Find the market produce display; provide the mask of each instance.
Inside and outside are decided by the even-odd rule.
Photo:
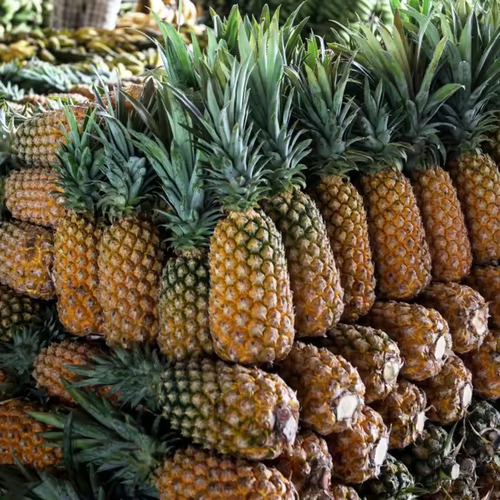
[[[350,15],[342,2],[333,2],[331,16],[343,24],[325,38],[308,30],[323,22],[285,2],[280,12],[256,3],[212,13],[212,28],[193,27],[187,5],[182,30],[175,17],[128,11],[122,17],[147,32],[87,29],[64,33],[36,30],[27,38],[12,32],[0,41],[0,272],[0,498],[21,500],[217,500],[221,499],[318,500],[500,500],[500,175],[497,164],[500,123],[500,26],[496,3],[414,1],[404,6],[353,2]],[[376,19],[368,13],[378,8],[386,13]]]

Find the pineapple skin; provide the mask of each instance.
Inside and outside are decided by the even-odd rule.
[[[455,187],[454,187],[449,173],[440,167],[412,170],[411,177],[413,190],[419,207],[432,260],[432,276],[435,281],[450,282],[458,282],[468,275],[472,264],[472,253],[465,221]]]
[[[60,321],[72,334],[84,336],[93,333],[100,333],[102,329],[102,310],[98,300],[97,293],[99,281],[98,270],[98,244],[101,232],[93,217],[88,214],[77,214],[69,210],[66,216],[62,218],[56,230],[54,238],[54,279],[55,287],[58,298],[57,306]]]
[[[332,473],[334,477],[351,484],[358,484],[378,476],[382,465],[386,458],[389,438],[388,430],[379,414],[366,405],[356,422],[350,427],[339,433],[331,434],[326,437],[329,449],[333,459],[333,466]]]
[[[57,170],[48,168],[33,169],[29,168],[24,168],[18,171],[11,172],[7,177],[5,183],[5,200],[6,206],[14,218],[35,224],[45,226],[55,227],[64,214],[62,191],[57,185],[58,179]]]
[[[89,102],[89,99],[78,92],[63,92],[59,93],[53,93],[45,95],[37,94],[32,95],[28,95],[24,97],[17,102],[21,104],[39,104],[46,108],[50,101],[56,101],[59,99],[67,100],[71,100],[74,104],[79,105],[83,105]]]
[[[361,500],[358,494],[354,488],[340,484],[332,485],[329,491],[331,499],[334,500]]]
[[[55,296],[55,290],[51,276],[53,261],[53,235],[49,230],[24,222],[5,222],[0,224],[0,282],[10,287],[19,293],[35,298],[49,300]]]
[[[279,374],[296,393],[301,406],[300,418],[303,423],[321,435],[327,435],[333,432],[338,432],[353,424],[359,416],[364,403],[365,387],[356,369],[341,356],[336,356],[326,349],[296,341],[288,357],[277,365],[277,369]]]
[[[210,326],[216,354],[225,360],[246,364],[257,364],[270,363],[285,358],[290,351],[294,337],[294,316],[292,295],[284,248],[279,232],[270,218],[260,211],[249,209],[244,212],[230,212],[226,218],[219,221],[211,239],[209,254],[210,277],[211,283],[209,300],[210,314]]]
[[[342,287],[344,291],[344,310],[341,321],[354,322],[369,311],[375,300],[375,274],[369,238],[367,218],[362,197],[352,184],[346,177],[336,176],[323,176],[314,192],[321,214],[324,218],[330,242],[340,274]]]
[[[42,411],[42,408],[34,404],[16,400],[10,400],[0,404],[0,465],[16,464],[15,459],[19,460],[21,464],[41,470],[49,468],[62,461],[62,449],[48,446],[41,446],[46,442],[40,434],[51,430],[48,426],[28,415],[29,412]]]
[[[450,352],[441,371],[435,376],[420,383],[421,388],[425,391],[429,407],[427,411],[428,418],[442,425],[446,425],[457,421],[463,418],[472,400],[473,387],[472,386],[472,376],[469,370],[465,366],[462,360]]]
[[[140,216],[127,216],[104,228],[98,244],[98,276],[99,284],[97,296],[103,312],[103,332],[108,345],[120,345],[126,349],[134,344],[148,342],[156,339],[159,331],[158,308],[158,293],[163,256],[158,229],[147,218]]]
[[[500,399],[500,330],[490,330],[481,346],[476,350],[470,352],[463,357],[464,363],[471,372],[474,389],[477,394],[486,399]]]
[[[175,257],[168,260],[162,273],[159,301],[158,305],[160,324],[160,331],[158,337],[158,344],[161,351],[170,359],[177,361],[213,354],[214,350],[209,325],[209,296],[210,282],[207,256],[201,252],[191,251]]]
[[[479,468],[478,473],[478,479],[477,486],[482,498],[488,498],[488,500],[500,500],[500,464],[493,460]]]
[[[425,414],[427,405],[427,400],[425,392],[417,386],[403,379],[402,378],[394,389],[384,400],[376,402],[372,405],[374,410],[380,413],[386,425],[390,430],[390,436],[389,445],[390,449],[397,449],[404,448],[413,443],[422,435],[426,418]]]
[[[373,327],[385,331],[398,345],[405,362],[400,374],[411,381],[420,381],[435,376],[443,367],[445,360],[445,353],[450,350],[452,344],[448,326],[443,317],[436,310],[424,308],[420,305],[392,301],[386,302],[376,301],[371,311],[365,318],[364,322]]]
[[[273,221],[281,233],[286,256],[295,312],[295,327],[298,337],[323,336],[327,329],[335,325],[339,320],[344,310],[344,292],[341,286],[340,277],[327,233],[327,229],[319,211],[313,200],[306,194],[297,189],[292,189],[262,202],[262,209]]]
[[[360,186],[367,212],[368,225],[379,294],[380,298],[399,300],[407,300],[413,298],[431,282],[431,258],[425,236],[424,227],[410,181],[395,169],[387,169],[373,174],[366,174],[361,177]]]
[[[290,480],[286,478],[277,470],[260,463],[224,457],[211,452],[190,447],[186,449],[176,451],[173,457],[166,459],[156,472],[156,485],[160,494],[160,500],[190,500],[196,498],[207,500],[232,500],[241,499],[256,500],[260,499],[279,500],[296,500],[298,496]]]
[[[57,151],[60,144],[66,141],[60,126],[64,126],[68,132],[69,128],[64,109],[52,110],[28,119],[18,128],[12,138],[11,148],[14,155],[24,162],[27,165],[33,167],[50,167],[57,162]],[[87,111],[87,107],[81,106],[71,106],[77,120],[83,122]]]
[[[452,338],[453,350],[457,353],[462,354],[470,351],[481,345],[488,331],[488,319],[489,313],[487,303],[479,293],[469,287],[455,283],[442,283],[434,282],[417,297],[417,302],[428,308],[432,308],[438,311],[448,323]]]
[[[319,339],[318,344],[328,349],[334,354],[342,356],[357,369],[366,389],[365,402],[369,404],[386,397],[396,386],[399,373],[403,365],[403,362],[398,345],[383,331],[358,325],[339,324],[334,328],[328,331],[326,339]]]
[[[11,338],[12,330],[17,327],[27,326],[37,319],[41,317],[42,311],[42,304],[38,301],[24,295],[19,294],[7,286],[0,284],[0,341],[7,341]]]
[[[500,259],[500,173],[492,158],[488,155],[473,154],[467,153],[450,161],[449,168],[451,175],[457,189],[458,197],[462,206],[469,234],[474,262],[482,265],[491,264]]]
[[[500,266],[486,266],[484,267],[474,266],[469,275],[465,280],[464,283],[478,291],[488,302],[488,306],[490,315],[490,322],[492,327],[496,328],[500,328]]]

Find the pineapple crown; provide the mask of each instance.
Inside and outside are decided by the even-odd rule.
[[[18,101],[22,99],[25,94],[25,90],[19,87],[18,85],[11,82],[4,83],[0,80],[0,100],[14,101]]]

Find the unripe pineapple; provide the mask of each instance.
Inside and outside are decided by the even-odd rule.
[[[398,345],[405,362],[401,372],[403,376],[413,381],[420,381],[435,375],[442,369],[445,361],[445,352],[451,348],[451,339],[447,323],[437,311],[415,304],[400,303],[393,301],[385,302],[377,301],[364,321],[371,326],[385,331]]]
[[[361,483],[378,475],[386,458],[389,439],[388,430],[379,414],[369,407],[365,406],[357,421],[348,428],[338,433],[331,434],[326,437],[329,449],[333,459],[333,467],[332,472],[333,476],[348,483]]]
[[[364,402],[365,387],[356,369],[341,356],[336,356],[327,349],[304,344],[300,342],[295,342],[290,354],[281,362],[277,365],[278,373],[293,390],[297,391],[297,396],[301,406],[301,421],[323,436],[334,432],[338,432],[352,426],[359,416]]]
[[[463,359],[465,364],[472,374],[472,380],[475,392],[482,397],[488,399],[496,399],[500,398],[500,330],[490,330],[483,343],[479,348],[464,355]]]
[[[35,298],[50,299],[54,297],[54,287],[51,276],[53,260],[53,236],[49,230],[23,222],[2,222],[0,226],[0,282],[10,287],[19,293],[25,294]]]
[[[0,465],[15,464],[17,459],[23,465],[43,470],[56,465],[62,460],[62,450],[56,447],[48,446],[45,439],[39,434],[48,432],[50,428],[29,415],[29,413],[42,410],[35,404],[15,399],[11,399],[0,403]]]
[[[488,305],[480,294],[471,288],[457,283],[440,283],[436,282],[428,286],[418,297],[416,301],[426,307],[436,309],[447,322],[449,327],[454,351],[461,354],[468,352],[480,346],[488,330]]]
[[[14,218],[39,225],[55,227],[64,214],[62,191],[58,185],[57,171],[51,168],[41,168],[37,169],[23,168],[23,169],[11,172],[7,177],[5,183],[5,200],[6,206]]]
[[[311,431],[303,431],[298,434],[295,442],[291,450],[286,450],[274,461],[269,464],[277,469],[282,473],[284,477],[289,478],[295,487],[301,499],[314,499],[326,494],[330,487],[331,480],[332,458],[329,452],[326,441]]]
[[[332,353],[342,356],[357,369],[366,388],[365,401],[368,404],[386,397],[396,386],[399,373],[403,363],[398,346],[385,332],[368,327],[353,325],[339,324],[334,328],[328,331],[326,339],[319,339],[318,345],[328,348]]]
[[[389,447],[392,449],[403,448],[413,443],[423,432],[426,419],[425,415],[427,404],[427,399],[425,393],[417,386],[403,379],[385,399],[377,402],[372,405],[374,410],[380,413],[390,433]]]
[[[472,400],[472,376],[460,358],[453,354],[449,353],[442,369],[438,374],[421,382],[420,385],[426,393],[428,405],[427,416],[432,420],[442,425],[446,425],[459,420],[464,416]]]
[[[471,271],[471,272],[464,282],[469,286],[476,290],[488,301],[488,305],[490,316],[490,323],[493,328],[500,328],[500,266],[486,266],[482,267],[478,266],[474,266]]]

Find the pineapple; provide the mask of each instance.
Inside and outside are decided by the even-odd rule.
[[[62,92],[58,93],[52,93],[44,95],[36,94],[30,94],[25,96],[17,101],[19,103],[24,105],[27,104],[37,104],[42,106],[43,108],[50,109],[49,105],[51,101],[58,101],[56,100],[68,101],[74,105],[84,105],[89,102],[89,98],[77,92]]]
[[[95,152],[89,142],[95,126],[95,114],[88,114],[80,126],[71,108],[67,108],[66,115],[69,131],[66,136],[66,140],[57,153],[59,160],[58,184],[64,191],[65,214],[59,221],[54,238],[54,280],[56,292],[58,296],[58,309],[60,321],[68,331],[76,335],[84,335],[102,332],[102,309],[97,297],[98,282],[98,252],[97,247],[101,231],[95,217],[96,205],[99,194],[95,186],[101,177],[100,171],[99,154]]]
[[[477,486],[480,493],[485,499],[492,500],[496,500],[500,499],[500,460],[497,458],[478,469],[478,479]]]
[[[490,323],[493,328],[500,328],[500,267],[496,266],[486,266],[482,267],[478,266],[474,266],[469,275],[465,280],[465,284],[475,289],[487,300],[490,314]]]
[[[24,295],[17,293],[6,285],[0,285],[0,340],[5,341],[9,340],[14,329],[28,325],[40,318],[42,311],[42,304],[38,301]]]
[[[330,487],[331,480],[332,458],[329,452],[326,441],[311,431],[303,431],[298,434],[292,450],[290,452],[286,450],[274,461],[267,464],[274,467],[281,472],[283,476],[290,479],[302,499],[314,499],[326,494]]]
[[[351,182],[346,172],[354,168],[360,155],[350,143],[348,133],[356,114],[351,102],[343,93],[350,74],[350,65],[342,65],[339,57],[330,52],[320,52],[315,41],[309,41],[302,68],[295,69],[291,79],[295,86],[295,105],[294,110],[300,121],[300,125],[313,140],[313,153],[308,161],[310,171],[319,177],[311,191],[325,222],[330,242],[340,274],[340,279],[344,293],[343,321],[355,321],[369,310],[375,300],[375,281],[365,208],[360,195]]]
[[[365,319],[366,324],[386,332],[398,345],[405,362],[400,374],[412,381],[420,381],[437,375],[445,363],[445,354],[451,347],[451,339],[447,323],[437,311],[415,304],[400,303],[393,301],[385,302],[377,301],[372,309]]]
[[[298,427],[299,404],[294,392],[279,376],[267,373],[255,367],[250,368],[209,358],[173,363],[159,358],[158,352],[144,353],[137,348],[130,352],[118,348],[111,355],[93,359],[87,366],[77,366],[70,368],[82,377],[78,385],[102,386],[109,387],[108,395],[115,395],[120,403],[129,403],[134,407],[140,404],[168,420],[172,429],[177,430],[205,448],[254,460],[277,458],[281,452],[293,445]]]
[[[360,500],[359,496],[354,488],[347,486],[339,484],[335,484],[331,486],[329,492],[332,500]]]
[[[402,378],[394,389],[384,400],[376,402],[372,405],[374,410],[380,413],[390,433],[389,448],[394,449],[403,448],[415,442],[423,434],[426,418],[425,411],[426,413],[427,399],[424,391],[415,385],[403,379]]]
[[[296,341],[290,353],[277,367],[279,374],[292,389],[296,391],[301,405],[301,421],[321,435],[327,435],[333,432],[339,432],[353,425],[360,415],[364,402],[365,387],[356,369],[341,356],[334,355],[327,349],[304,344]]]
[[[32,418],[28,413],[42,410],[35,404],[15,399],[11,399],[0,403],[0,465],[14,464],[18,461],[24,465],[42,470],[57,465],[61,460],[62,454],[60,449],[49,445],[41,434],[48,431],[50,427]]]
[[[57,160],[56,154],[59,146],[65,139],[63,129],[67,127],[65,110],[59,109],[48,111],[40,115],[36,115],[26,120],[15,132],[11,140],[11,148],[14,155],[24,162],[27,166],[36,167],[51,167]],[[72,110],[78,122],[83,121],[87,111],[87,107],[79,106],[71,106]]]
[[[500,399],[500,330],[490,330],[481,346],[477,349],[467,354],[463,358],[465,364],[472,374],[472,380],[475,392],[482,397],[488,399]]]
[[[7,285],[17,292],[31,297],[43,299],[51,299],[55,296],[54,286],[51,275],[53,262],[53,234],[48,230],[28,223],[27,222],[0,222],[0,283]]]
[[[459,420],[464,416],[472,400],[472,376],[460,358],[453,354],[449,353],[442,369],[438,374],[421,382],[420,387],[425,391],[429,407],[427,411],[427,416],[432,420],[442,425],[446,425]]]
[[[448,323],[452,339],[453,349],[456,353],[463,354],[480,346],[488,331],[488,305],[482,296],[471,288],[455,283],[440,283],[436,282],[427,287],[416,299],[419,304],[437,310]]]
[[[403,365],[403,361],[398,346],[385,332],[368,327],[353,325],[339,324],[334,328],[328,331],[326,339],[319,339],[318,345],[325,347],[334,354],[342,356],[357,369],[366,388],[365,403],[370,404],[384,398],[395,388],[400,370]]]
[[[60,189],[57,184],[57,172],[50,168],[41,168],[37,169],[27,168],[13,171],[7,176],[5,183],[5,202],[6,206],[14,218],[39,225],[55,227],[64,213],[64,209],[62,205],[63,198]]]
[[[341,432],[332,434],[326,437],[329,449],[333,459],[333,476],[348,483],[361,483],[369,479],[377,477],[386,458],[389,438],[388,431],[380,415],[366,405],[357,421]]]

